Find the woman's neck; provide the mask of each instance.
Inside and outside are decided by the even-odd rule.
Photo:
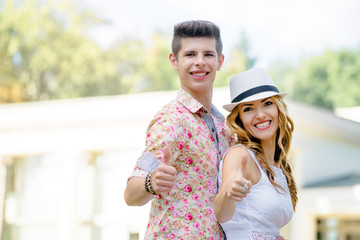
[[[264,141],[261,143],[264,151],[264,155],[265,159],[268,164],[276,166],[277,164],[274,158],[275,156],[275,140],[270,140],[272,141]]]

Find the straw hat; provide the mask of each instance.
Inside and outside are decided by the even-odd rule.
[[[277,95],[283,97],[288,94],[285,92],[280,92],[269,75],[264,69],[260,68],[254,68],[249,70],[242,73],[236,75],[231,78],[230,82],[230,86],[231,104],[222,105],[224,109],[230,112],[232,111],[234,107],[241,103],[253,101],[266,98]]]

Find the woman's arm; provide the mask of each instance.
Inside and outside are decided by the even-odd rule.
[[[236,147],[229,150],[226,155],[223,161],[222,176],[222,183],[218,194],[215,199],[215,203],[214,210],[217,220],[221,223],[228,221],[233,217],[235,210],[237,201],[241,201],[249,192],[250,187],[252,186],[251,181],[248,180],[248,172],[252,170],[249,168],[248,159],[250,159],[250,156],[246,149],[240,147]],[[241,192],[247,180],[248,182],[248,190],[243,193]]]

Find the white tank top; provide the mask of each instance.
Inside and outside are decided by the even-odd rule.
[[[226,222],[221,224],[226,236],[226,240],[275,240],[280,233],[280,229],[289,222],[293,214],[293,208],[291,198],[287,184],[286,178],[281,169],[271,166],[272,169],[275,175],[275,182],[284,188],[286,192],[279,189],[279,193],[271,183],[267,177],[266,170],[262,168],[255,156],[254,152],[241,145],[236,145],[232,147],[241,146],[247,150],[259,168],[261,173],[261,178],[258,183],[252,186],[249,195],[240,202],[236,202],[236,209],[233,218]],[[223,161],[221,161],[218,179],[219,177],[219,185],[221,185],[222,179],[222,173]]]

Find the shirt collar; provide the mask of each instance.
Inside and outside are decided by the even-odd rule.
[[[212,104],[211,105],[211,114],[218,118],[222,123],[225,121],[225,118],[221,112]]]
[[[177,98],[178,101],[183,105],[191,112],[194,114],[198,112],[205,112],[206,110],[204,106],[198,101],[194,98],[187,92],[181,88],[178,93]],[[217,118],[223,123],[225,120],[225,119],[221,112],[212,104],[211,105],[211,114]]]

